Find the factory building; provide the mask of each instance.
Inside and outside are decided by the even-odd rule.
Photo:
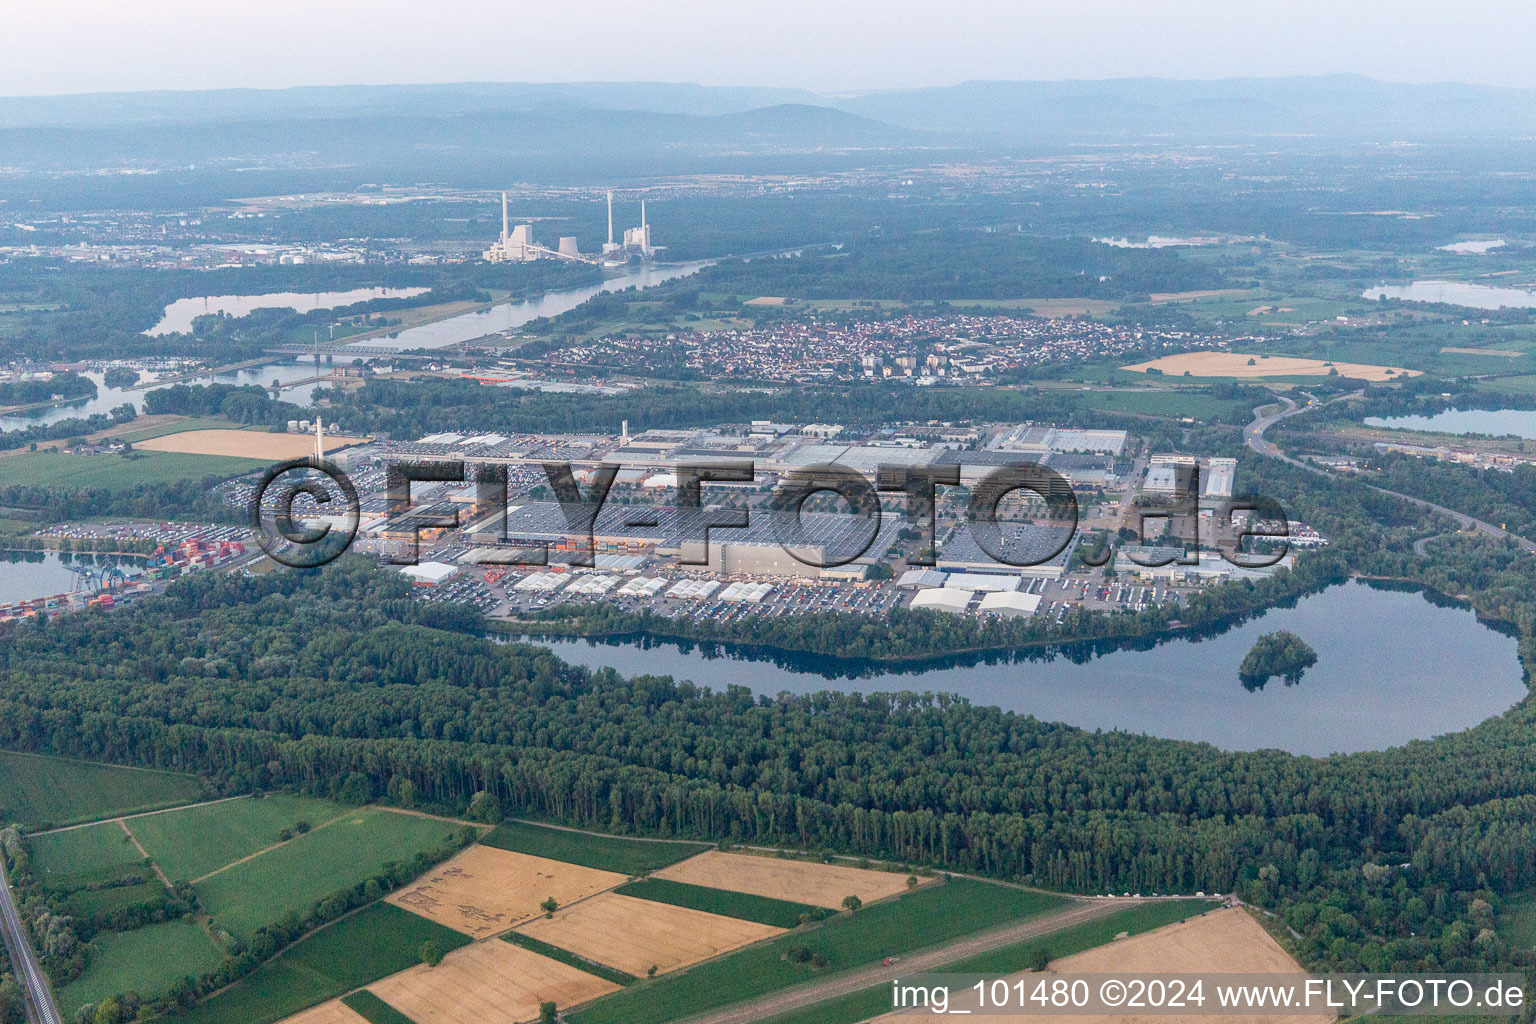
[[[489,262],[527,262],[539,259],[540,255],[535,246],[533,241],[531,224],[522,224],[509,229],[507,201],[507,194],[502,192],[502,230],[498,241],[482,253],[482,258]]]
[[[717,541],[708,544],[707,569],[725,575],[741,575],[821,578],[824,570],[817,564],[809,564],[796,558],[778,544],[724,543]],[[691,565],[705,567],[705,543],[701,541],[686,541],[681,544],[682,561]],[[813,563],[824,561],[822,546],[797,548],[798,553]]]

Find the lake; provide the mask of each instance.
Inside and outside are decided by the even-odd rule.
[[[1452,408],[1431,416],[1368,417],[1363,421],[1367,426],[1459,434],[1482,434],[1494,436],[1512,435],[1527,439],[1536,439],[1536,411],[1503,409],[1497,410],[1461,410]]]
[[[70,593],[75,577],[58,554],[0,552],[0,604]]]
[[[718,688],[734,683],[766,695],[834,689],[864,693],[906,690],[958,693],[974,702],[1093,730],[1116,730],[1211,743],[1229,751],[1274,748],[1312,755],[1380,749],[1467,728],[1509,709],[1527,694],[1514,639],[1483,624],[1469,608],[1435,603],[1418,592],[1381,589],[1353,580],[1299,600],[1293,607],[1275,609],[1214,637],[1170,639],[1143,650],[1120,649],[1101,656],[1002,656],[972,664],[906,669],[876,668],[871,676],[837,678],[847,668],[829,660],[746,653],[667,642],[537,641],[568,661],[590,667],[611,666],[623,674],[666,674]],[[1295,687],[1276,680],[1252,693],[1239,684],[1238,666],[1259,635],[1279,629],[1292,630],[1318,652],[1318,662]]]
[[[1376,300],[1383,294],[1390,298],[1421,302],[1444,303],[1485,310],[1494,310],[1505,307],[1518,308],[1536,308],[1536,291],[1517,288],[1505,288],[1454,281],[1428,280],[1413,282],[1407,285],[1383,285],[1368,289],[1360,294],[1363,299]]]
[[[515,329],[539,318],[555,316],[573,309],[594,295],[634,287],[644,288],[697,272],[706,262],[665,266],[651,264],[625,270],[600,284],[545,293],[533,298],[499,304],[487,309],[405,329],[398,333],[366,339],[344,347],[370,350],[385,349],[398,352],[442,348],[474,340],[492,334]]]
[[[393,288],[368,287],[339,291],[306,293],[286,292],[245,295],[202,296],[177,300],[166,307],[161,321],[145,333],[152,336],[191,331],[193,320],[199,316],[220,312],[239,318],[261,308],[292,308],[298,313],[306,313],[318,309],[328,309],[372,299],[409,297],[425,293],[428,289],[424,287]]]

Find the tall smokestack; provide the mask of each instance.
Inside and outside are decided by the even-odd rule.
[[[324,441],[322,415],[317,411],[315,425],[316,429],[315,452],[315,463],[317,467],[324,459]]]
[[[608,244],[612,245],[614,240],[613,217],[613,194],[612,190],[607,190],[608,237]]]
[[[502,206],[502,217],[503,223],[501,235],[501,240],[504,245],[508,241],[509,236],[507,194],[504,190],[501,194]]]
[[[641,204],[642,223],[641,226],[641,243],[642,253],[648,254],[650,249],[647,223],[646,218],[645,200],[642,199]]]

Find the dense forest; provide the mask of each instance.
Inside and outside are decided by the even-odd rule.
[[[90,398],[96,395],[97,389],[94,381],[72,372],[57,375],[47,380],[34,379],[0,383],[0,407],[24,405],[45,402],[58,398]]]

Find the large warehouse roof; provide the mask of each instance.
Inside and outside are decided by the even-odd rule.
[[[970,591],[941,588],[920,590],[913,598],[911,608],[926,608],[954,613],[964,612],[968,606],[972,595]]]

